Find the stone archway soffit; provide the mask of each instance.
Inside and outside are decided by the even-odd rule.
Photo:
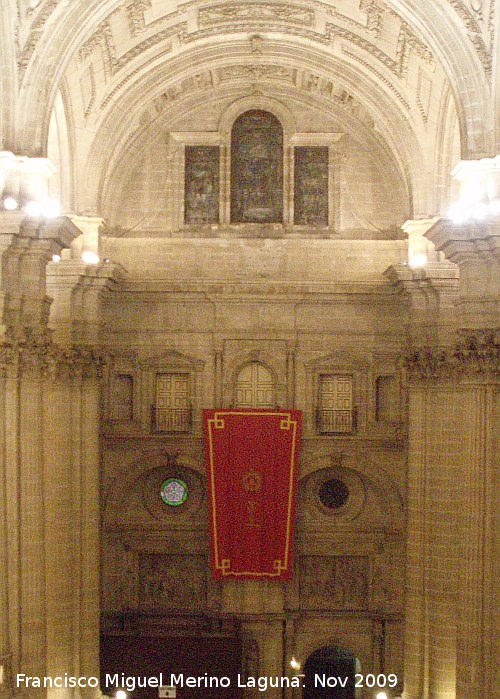
[[[32,121],[25,124],[25,134],[37,132],[41,143],[47,128],[47,102],[51,103],[61,78],[72,58],[77,55],[83,56],[96,49],[103,52],[105,65],[111,71],[145,51],[158,40],[163,41],[173,27],[177,27],[172,35],[176,41],[187,43],[221,33],[221,29],[253,32],[286,29],[291,32],[330,46],[337,41],[354,43],[357,50],[369,49],[375,58],[390,70],[397,73],[405,70],[409,51],[415,51],[425,60],[434,52],[440,63],[447,68],[453,85],[459,85],[463,77],[489,71],[488,47],[481,49],[477,31],[473,34],[474,42],[467,39],[475,25],[459,6],[463,4],[460,0],[444,0],[440,3],[430,0],[388,0],[387,4],[373,0],[352,0],[352,14],[342,14],[328,1],[308,0],[299,5],[280,2],[245,3],[239,2],[208,4],[203,0],[194,0],[153,18],[147,16],[156,0],[114,0],[72,3],[71,10],[57,0],[41,0],[25,42],[19,49],[18,63],[20,74],[25,80],[21,98],[22,114],[33,114]],[[375,43],[386,12],[401,19],[395,59],[385,55]],[[113,55],[114,46],[113,25],[118,14],[124,14],[133,42],[133,47],[121,55]],[[475,102],[484,113],[484,82],[478,79],[477,84],[457,91],[467,95],[475,93]],[[39,94],[50,97],[33,109]],[[171,26],[163,27],[162,22],[170,22]],[[447,5],[438,11],[436,5]]]

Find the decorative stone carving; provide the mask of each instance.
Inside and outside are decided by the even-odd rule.
[[[378,38],[382,25],[382,20],[384,9],[381,4],[374,0],[361,0],[360,5],[360,10],[367,14],[367,23],[366,28]]]
[[[235,65],[229,66],[219,69],[219,78],[221,82],[232,80],[268,80],[288,82],[292,84],[296,83],[297,70],[292,68],[276,65],[271,65],[253,64],[251,65]]]
[[[367,607],[368,601],[369,579],[369,558],[365,556],[337,556],[331,557],[309,556],[301,558],[300,571],[301,607],[308,609],[327,609],[331,610],[344,609],[363,609]]]
[[[113,39],[109,16],[106,20],[101,23],[94,34],[83,44],[78,53],[78,59],[81,63],[90,58],[92,54],[96,49],[100,49],[104,67],[105,76],[108,78],[114,73],[116,61],[116,50]]]
[[[500,344],[497,331],[483,330],[475,333],[465,333],[462,339],[453,351],[436,350],[431,348],[423,348],[416,351],[407,356],[405,363],[410,379],[460,378],[460,376],[481,375],[500,375]]]
[[[263,53],[263,38],[259,35],[255,35],[250,38],[250,49],[252,54],[260,57]]]
[[[386,613],[402,613],[404,605],[404,595],[405,559],[402,553],[383,552],[385,553],[375,556],[374,555],[371,573],[370,596],[370,605],[372,609]]]
[[[467,30],[469,37],[477,52],[485,73],[490,77],[492,69],[492,57],[491,52],[486,46],[478,20],[462,0],[448,0],[451,5],[463,22]],[[470,0],[474,2],[474,11],[477,15],[481,15],[482,11],[482,3],[477,0]]]
[[[46,23],[59,3],[59,0],[47,0],[32,25],[30,31],[28,38],[18,55],[18,67],[21,79],[31,58],[35,51],[44,29]],[[37,2],[28,9],[28,14],[32,13],[40,3]]]
[[[127,5],[126,8],[130,31],[132,36],[135,36],[141,33],[145,28],[145,21],[144,14],[146,10],[151,9],[151,0],[136,0],[131,4]]]
[[[48,332],[39,332],[24,328],[13,337],[12,331],[8,341],[0,345],[0,366],[4,369],[17,369],[24,373],[35,373],[45,378],[60,379],[75,377],[79,376],[83,378],[100,378],[105,359],[103,354],[95,348],[81,345],[75,345],[67,347],[61,347],[51,342]]]
[[[266,21],[279,19],[291,23],[307,26],[314,26],[314,11],[306,7],[277,3],[258,3],[246,4],[232,2],[200,9],[198,16],[199,27],[238,21],[259,20]]]
[[[194,610],[204,609],[206,605],[206,578],[207,562],[205,556],[170,555],[155,553],[140,553],[139,558],[139,604],[142,609],[171,609]]]

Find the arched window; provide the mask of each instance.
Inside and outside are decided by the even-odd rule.
[[[271,408],[275,406],[275,390],[274,381],[270,371],[265,366],[258,362],[253,362],[243,367],[238,376],[236,384],[236,407],[241,408]]]
[[[251,110],[242,114],[234,123],[231,134],[231,223],[253,222],[262,223],[281,223],[283,219],[283,129],[277,118],[270,113],[262,110]]]

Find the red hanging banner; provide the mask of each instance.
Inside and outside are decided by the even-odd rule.
[[[211,554],[212,568],[215,578],[289,579],[292,573],[292,544],[294,524],[297,475],[297,458],[299,447],[302,415],[301,411],[255,409],[204,410],[207,473],[210,499],[211,539]]]

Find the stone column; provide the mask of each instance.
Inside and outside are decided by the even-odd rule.
[[[45,270],[48,261],[71,243],[77,232],[68,219],[26,219],[18,214],[1,214],[0,219],[0,235],[5,242],[10,237],[10,245],[4,250],[2,262],[3,342],[0,348],[1,377],[0,384],[0,432],[3,436],[0,460],[0,478],[5,487],[0,488],[0,528],[6,529],[0,545],[0,653],[4,680],[21,673],[32,676],[43,676],[48,674],[51,651],[64,645],[57,633],[53,635],[51,627],[49,579],[52,552],[57,559],[59,552],[57,545],[53,551],[47,534],[48,512],[56,482],[49,475],[53,464],[45,450],[49,439],[44,411],[46,388],[46,373],[53,351],[46,325],[50,301],[46,295]],[[46,689],[29,689],[30,696],[46,696]],[[9,681],[8,691],[17,691]],[[61,567],[57,573],[61,581]]]
[[[460,279],[457,306],[461,339],[455,353],[461,372],[460,380],[466,412],[457,437],[461,441],[463,453],[462,470],[460,481],[461,490],[460,515],[458,532],[462,565],[458,581],[460,613],[458,631],[457,695],[477,699],[491,695],[495,684],[495,643],[499,636],[498,596],[494,590],[493,579],[500,566],[499,546],[494,534],[498,521],[498,485],[495,481],[495,471],[498,467],[498,450],[494,444],[499,427],[500,345],[500,211],[495,215],[486,215],[482,221],[471,219],[459,224],[446,220],[440,221],[426,234],[438,248],[460,267]],[[481,204],[489,210],[498,199],[491,201],[492,192],[498,197],[500,190],[500,157],[486,161],[487,173],[483,172],[484,161],[475,162],[468,168],[462,163],[460,168],[462,187],[467,180],[465,170],[488,186]],[[477,193],[477,181],[472,190]]]

